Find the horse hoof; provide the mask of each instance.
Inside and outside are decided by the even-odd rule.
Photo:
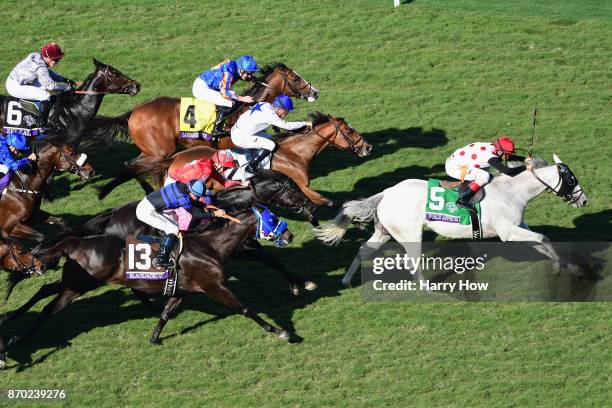
[[[327,205],[326,203],[327,207],[333,208],[335,205],[336,204],[332,201],[328,201]]]
[[[310,281],[306,281],[305,286],[305,290],[310,291],[316,290],[317,286],[314,282]]]
[[[14,336],[10,338],[6,346],[8,348],[14,346],[20,341],[20,337],[16,336]]]
[[[1,316],[0,317],[0,326],[4,325],[4,324],[10,320],[11,316],[11,312],[7,312],[9,313],[6,313]]]
[[[300,290],[298,286],[293,284],[290,287],[290,291],[293,296],[299,296],[300,294]]]
[[[157,337],[151,337],[149,340],[149,341],[151,344],[160,345],[162,344],[161,340]]]
[[[278,338],[281,340],[286,341],[290,339],[290,335],[287,331],[283,330],[278,333]]]
[[[5,353],[0,353],[0,370],[1,370],[5,369],[6,365],[6,357]]]

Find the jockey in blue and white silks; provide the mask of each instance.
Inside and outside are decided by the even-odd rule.
[[[51,69],[60,61],[64,54],[56,43],[50,42],[42,47],[40,52],[35,52],[28,55],[25,59],[18,63],[10,73],[6,83],[7,92],[12,96],[16,98],[31,100],[40,101],[40,117],[42,132],[47,134],[55,129],[44,129],[47,125],[47,119],[51,106],[50,101],[52,91],[59,92],[71,90],[75,86],[74,82],[56,73]]]
[[[301,121],[293,122],[286,122],[284,119],[289,112],[293,111],[293,104],[291,98],[286,95],[282,94],[275,98],[272,104],[265,102],[260,102],[256,104],[240,116],[236,123],[231,130],[231,139],[234,144],[239,147],[259,150],[257,154],[248,165],[246,170],[253,173],[257,170],[260,162],[273,151],[275,147],[275,143],[271,140],[269,135],[263,131],[270,126],[275,126],[282,129],[291,130],[297,129],[306,126],[312,127],[312,122],[305,122]]]
[[[198,99],[204,100],[219,106],[219,111],[216,129],[218,131],[218,126],[226,116],[236,101],[247,103],[255,102],[251,96],[241,96],[237,95],[233,88],[234,83],[240,80],[248,81],[252,79],[252,74],[258,70],[256,60],[252,57],[247,55],[240,57],[237,61],[231,60],[226,60],[199,75],[194,82],[192,88],[193,96]]]
[[[163,187],[159,190],[152,193],[143,198],[136,208],[136,217],[141,221],[165,233],[160,242],[160,252],[154,261],[154,265],[158,267],[166,267],[170,266],[169,259],[169,255],[176,241],[179,228],[178,224],[163,213],[164,210],[171,209],[176,209],[181,207],[189,212],[195,220],[213,216],[223,216],[225,212],[219,209],[212,212],[194,204],[197,203],[204,203],[204,197],[206,194],[206,187],[202,179],[197,179],[186,183],[176,182]]]
[[[4,137],[0,137],[0,197],[6,187],[10,184],[12,173],[23,168],[32,162],[37,160],[37,156],[33,153],[26,157],[19,159],[15,159],[15,155],[20,151],[27,151],[29,148],[25,136],[19,133],[9,133]]]

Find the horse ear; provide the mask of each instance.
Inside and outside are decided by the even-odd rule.
[[[562,162],[560,158],[554,153],[553,154],[553,158],[555,162],[556,163],[558,164],[562,164]]]
[[[93,62],[96,67],[100,67],[106,65],[104,64],[95,58],[91,58],[93,59]]]

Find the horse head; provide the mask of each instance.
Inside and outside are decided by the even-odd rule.
[[[585,207],[588,201],[586,195],[583,191],[577,178],[567,165],[563,163],[559,157],[555,154],[552,155],[556,166],[559,178],[558,185],[553,191],[575,208],[580,208]]]
[[[295,71],[280,62],[272,67],[267,66],[261,69],[261,73],[266,77],[261,83],[269,89],[269,94],[272,98],[281,94],[285,94],[289,96],[307,100],[309,102],[314,102],[318,97],[320,92],[309,82],[304,79]]]
[[[93,62],[96,68],[96,70],[83,84],[80,89],[85,90],[94,90],[98,92],[121,94],[128,94],[132,96],[136,95],[140,89],[140,84],[118,70],[111,66],[103,63],[94,58],[93,57]]]
[[[81,180],[89,180],[94,174],[94,170],[91,164],[87,163],[87,155],[84,153],[80,153],[70,144],[62,144],[58,146],[56,146],[59,152],[55,164],[54,169],[58,171],[67,171],[73,174],[80,176]]]
[[[282,173],[271,170],[263,170],[256,173],[250,180],[257,203],[262,203],[273,204],[286,209],[291,209],[298,213],[303,213],[307,220],[314,225],[317,221],[315,216],[315,212],[317,207],[302,191],[296,183],[288,176]]]
[[[342,118],[337,118],[330,115],[323,114],[319,112],[308,114],[313,123],[313,127],[311,131],[317,136],[325,140],[339,149],[347,151],[351,153],[355,153],[360,157],[366,157],[371,153],[372,145],[367,142],[364,137],[360,134]]]
[[[16,272],[24,277],[35,274],[41,276],[45,270],[45,266],[41,261],[19,244],[11,240],[0,240],[0,266],[3,268],[12,272]]]

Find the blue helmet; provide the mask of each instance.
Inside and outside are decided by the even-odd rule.
[[[7,134],[6,139],[7,144],[13,147],[18,150],[26,150],[29,148],[27,142],[27,141],[24,135],[20,133],[16,133],[10,132],[12,133]]]
[[[282,109],[284,109],[289,112],[293,111],[294,108],[293,103],[290,97],[284,94],[281,94],[274,99],[272,104],[276,107]]]
[[[237,63],[238,68],[242,69],[244,71],[251,73],[255,72],[259,69],[258,68],[256,61],[252,56],[246,55],[239,58],[236,63]]]
[[[188,183],[188,187],[189,191],[195,195],[197,197],[201,197],[205,195],[206,189],[204,182],[200,179],[195,179],[197,180],[193,180]]]

